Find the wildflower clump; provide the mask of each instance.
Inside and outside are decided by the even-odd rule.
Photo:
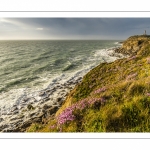
[[[131,74],[126,77],[126,80],[130,80],[135,78],[138,74],[136,73],[132,74]]]
[[[132,56],[128,58],[127,61],[133,60],[138,57],[136,56]]]
[[[106,101],[106,99],[102,97],[100,98],[94,98],[88,99],[84,99],[74,104],[67,108],[60,114],[56,117],[56,123],[57,121],[56,125],[51,126],[51,129],[54,129],[55,127],[59,129],[59,131],[62,131],[62,127],[63,125],[75,120],[78,121],[79,116],[78,115],[78,113],[83,113],[83,111],[87,109],[88,108],[93,108],[93,106],[95,110],[95,107],[99,107],[105,103]],[[76,112],[77,112],[78,112],[77,114]]]
[[[103,88],[98,89],[95,91],[93,92],[96,94],[103,92],[105,92],[107,88],[105,87],[101,87]]]
[[[148,96],[150,96],[150,93],[145,94]]]

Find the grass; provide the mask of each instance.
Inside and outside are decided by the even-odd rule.
[[[36,124],[32,125],[29,131],[44,132],[149,132],[150,130],[150,62],[149,64],[150,50],[149,37],[139,41],[133,43],[137,46],[137,42],[140,46],[140,49],[135,54],[134,50],[134,56],[132,55],[132,51],[130,50],[131,57],[118,60],[111,63],[103,63],[99,65],[86,74],[83,79],[81,83],[76,86],[73,91],[71,91],[64,104],[58,111],[56,114],[56,118],[52,119],[48,124],[42,126]],[[80,105],[83,100],[85,105],[84,109],[78,108],[73,109],[71,113],[74,117],[71,121],[67,121],[60,125],[58,125],[57,117],[63,113],[67,109],[75,104]],[[130,40],[136,38],[141,38],[137,36],[130,38],[124,43],[126,44],[130,43],[131,47],[132,45]],[[91,100],[95,100],[90,104],[86,104]]]

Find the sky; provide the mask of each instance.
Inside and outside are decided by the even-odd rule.
[[[52,40],[103,40],[123,40],[133,35],[139,35],[143,34],[146,29],[147,34],[150,34],[150,18],[0,18],[0,40],[31,40],[35,39]]]

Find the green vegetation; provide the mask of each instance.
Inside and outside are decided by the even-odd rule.
[[[83,79],[81,83],[77,85],[67,98],[63,106],[58,111],[56,114],[56,118],[49,121],[49,123],[41,127],[40,124],[36,125],[32,125],[28,131],[39,132],[149,132],[150,130],[150,45],[150,41],[149,36],[132,36],[124,42],[123,46],[119,50],[120,52],[130,54],[130,57],[118,60],[111,63],[103,63],[99,65],[86,74]]]

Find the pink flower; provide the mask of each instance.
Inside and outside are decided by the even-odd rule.
[[[57,119],[57,124],[56,126],[52,126],[52,128],[58,127],[60,130],[61,133],[62,129],[62,125],[71,121],[75,120],[76,118],[75,114],[73,113],[77,110],[78,111],[82,111],[87,108],[90,107],[91,107],[97,102],[101,102],[101,104],[104,104],[106,101],[106,99],[102,97],[103,98],[98,98],[84,99],[76,103],[65,109],[62,113],[57,116],[56,121]],[[106,88],[102,88],[104,89],[101,89],[101,91],[105,91]]]
[[[99,89],[93,92],[96,94],[99,93],[106,91],[106,87],[103,87]]]
[[[145,94],[148,96],[150,96],[150,93]]]
[[[131,74],[126,77],[126,80],[129,80],[134,78],[139,74],[135,73],[133,74]]]
[[[136,58],[137,58],[137,56],[133,56],[129,58],[128,57],[128,61],[132,60]]]

